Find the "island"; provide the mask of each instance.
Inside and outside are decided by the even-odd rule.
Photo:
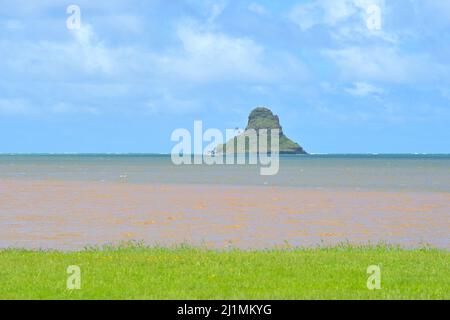
[[[279,154],[307,154],[307,152],[297,143],[288,138],[284,133],[278,116],[273,114],[271,110],[265,107],[257,107],[249,114],[247,127],[244,132],[239,134],[235,138],[228,141],[224,144],[221,144],[216,147],[215,154],[223,154],[229,152],[227,149],[227,145],[234,142],[236,146],[238,137],[247,137],[251,131],[257,133],[259,138],[260,129],[267,129],[270,138],[270,130],[277,129],[279,130]],[[258,148],[256,144],[250,144],[252,143],[246,145],[245,150],[247,152],[258,152]],[[229,148],[235,152],[236,148]],[[270,140],[269,142],[269,151],[270,149]]]

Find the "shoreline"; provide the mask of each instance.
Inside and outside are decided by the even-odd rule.
[[[212,253],[220,255],[224,255],[232,253],[241,253],[245,254],[260,253],[302,253],[325,252],[342,252],[365,253],[376,252],[380,251],[392,253],[399,252],[408,253],[432,252],[446,254],[450,254],[450,248],[440,248],[431,246],[427,244],[417,247],[404,247],[400,245],[383,242],[373,243],[354,243],[344,242],[328,245],[318,244],[314,246],[292,246],[286,243],[278,246],[256,249],[258,248],[240,248],[231,246],[227,247],[217,248],[200,245],[192,245],[183,243],[165,246],[156,244],[148,244],[139,240],[132,240],[114,243],[107,243],[99,245],[93,245],[71,250],[65,250],[46,248],[0,247],[0,254],[5,253],[46,254],[72,254],[95,253],[103,253],[119,251],[150,252],[163,252],[167,253],[188,252],[195,252],[201,254]]]

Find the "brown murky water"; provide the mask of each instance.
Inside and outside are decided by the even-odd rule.
[[[0,247],[50,248],[59,249],[80,249],[87,245],[99,245],[130,240],[142,240],[149,244],[168,245],[186,243],[217,248],[232,246],[243,248],[263,248],[281,245],[310,246],[322,243],[333,244],[347,240],[353,243],[379,242],[383,241],[408,247],[419,247],[425,243],[442,248],[450,248],[450,192],[386,191],[323,190],[286,187],[260,186],[235,186],[144,184],[110,182],[0,179]]]

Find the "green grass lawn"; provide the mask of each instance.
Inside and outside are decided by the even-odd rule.
[[[385,246],[371,247],[354,247],[344,246],[329,248],[254,251],[217,251],[188,248],[167,249],[138,246],[124,246],[115,248],[91,249],[79,252],[29,251],[12,249],[0,251],[0,299],[7,299],[450,299],[450,252],[432,249],[406,250]],[[68,290],[66,284],[68,276],[67,269],[69,265],[78,265],[81,270],[81,290]],[[381,269],[381,290],[367,290],[368,265],[379,265]]]

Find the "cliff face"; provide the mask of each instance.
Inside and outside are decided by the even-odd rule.
[[[248,119],[248,123],[245,132],[240,136],[247,136],[248,132],[253,129],[258,133],[260,129],[267,129],[270,133],[270,129],[280,129],[279,144],[280,153],[285,154],[307,154],[301,146],[284,135],[278,116],[273,114],[272,111],[267,108],[262,107],[258,107],[251,112]],[[248,145],[250,146],[246,146],[246,152],[257,152],[257,145],[253,144]],[[221,145],[217,147],[217,152],[223,153],[226,152],[226,146],[228,143],[232,143],[231,139],[226,145]]]
[[[278,116],[273,114],[271,110],[262,107],[258,107],[251,112],[248,119],[248,124],[246,130],[252,129],[256,130],[263,129],[280,129],[280,133],[283,134],[281,125],[280,124]]]

